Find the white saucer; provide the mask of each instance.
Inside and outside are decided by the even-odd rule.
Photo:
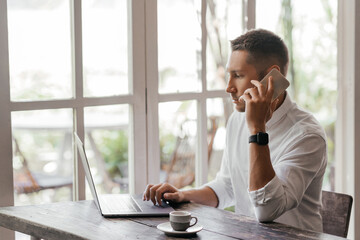
[[[197,224],[193,226],[188,228],[187,230],[183,231],[175,231],[171,226],[170,222],[166,222],[158,225],[157,228],[158,229],[164,232],[165,234],[170,235],[191,235],[196,233],[202,230],[203,228],[204,227],[198,224]]]

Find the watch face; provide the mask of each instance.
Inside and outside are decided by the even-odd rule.
[[[259,132],[257,135],[257,143],[260,145],[264,145],[268,144],[268,134],[266,133]]]

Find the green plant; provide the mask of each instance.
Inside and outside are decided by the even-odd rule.
[[[176,139],[176,138],[172,133],[168,132],[164,133],[164,132],[160,130],[160,155],[161,165],[165,164],[169,162],[172,155],[175,149]]]
[[[128,161],[128,135],[127,131],[102,131],[101,136],[101,140],[99,145],[99,149],[104,159],[106,166],[107,170],[112,178],[119,176],[123,176],[128,174],[120,170],[121,165],[126,165]]]

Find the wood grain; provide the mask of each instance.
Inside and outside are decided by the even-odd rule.
[[[0,208],[0,226],[24,233],[39,238],[50,239],[65,239],[69,240],[88,239],[179,239],[168,236],[155,227],[159,224],[168,221],[168,217],[159,217],[147,218],[143,217],[133,218],[103,218],[96,207],[93,201],[80,201],[78,202],[63,202],[40,205],[8,207],[4,207]],[[307,231],[276,223],[262,224],[257,222],[255,219],[230,212],[193,203],[186,203],[173,206],[178,210],[186,210],[192,212],[192,215],[198,217],[199,223],[205,228],[195,235],[188,237],[191,239],[344,239],[331,235]]]

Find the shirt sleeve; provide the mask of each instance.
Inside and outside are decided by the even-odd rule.
[[[217,196],[219,202],[217,207],[220,208],[225,208],[234,205],[234,196],[230,174],[229,169],[228,157],[226,147],[223,154],[221,166],[219,171],[217,174],[215,179],[204,185],[205,186],[209,187],[214,191]]]
[[[254,208],[257,219],[261,222],[273,221],[287,211],[297,207],[300,203],[306,190],[312,181],[317,175],[320,170],[324,170],[326,166],[326,143],[324,139],[318,135],[312,134],[304,137],[292,145],[288,150],[273,167],[276,173],[275,177],[262,188],[254,191],[249,191],[249,196]]]

